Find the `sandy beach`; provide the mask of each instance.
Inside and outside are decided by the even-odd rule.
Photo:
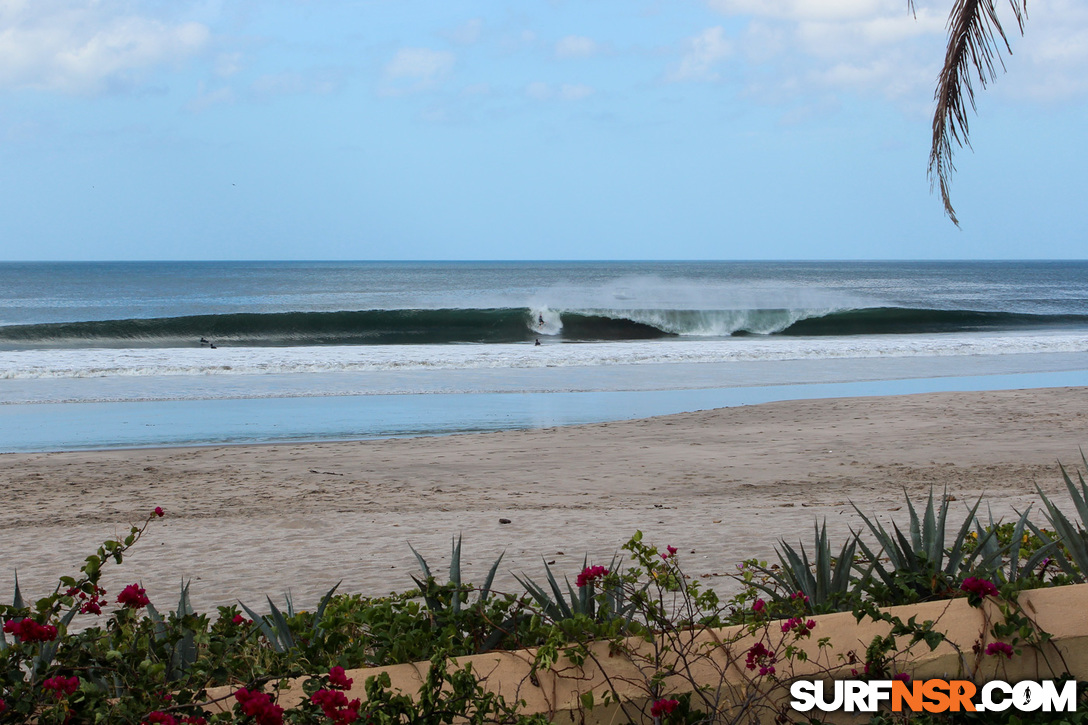
[[[499,588],[517,589],[510,572],[543,577],[542,558],[573,579],[585,556],[602,564],[639,528],[651,543],[679,546],[686,571],[718,587],[744,558],[771,556],[777,539],[810,541],[813,521],[826,518],[836,540],[859,521],[849,502],[886,518],[905,517],[903,488],[920,502],[931,486],[955,496],[957,513],[983,492],[997,517],[1035,502],[1035,484],[1066,501],[1057,462],[1076,467],[1088,438],[1088,387],[785,402],[606,424],[512,432],[362,442],[1,455],[0,460],[0,600],[10,601],[14,570],[28,599],[51,591],[58,575],[73,574],[101,540],[124,533],[157,505],[166,510],[119,568],[110,568],[105,580],[112,595],[132,581],[141,581],[159,608],[173,608],[181,580],[192,580],[192,598],[199,611],[241,600],[263,609],[266,593],[279,601],[289,589],[298,605],[307,606],[342,578],[342,590],[376,595],[409,588],[416,566],[408,541],[440,572],[448,562],[451,537],[463,533],[465,577],[479,582],[496,556],[505,551]]]

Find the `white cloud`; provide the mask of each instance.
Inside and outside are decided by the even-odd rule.
[[[556,86],[543,82],[533,82],[526,86],[526,95],[536,100],[545,101],[549,100],[576,101],[590,97],[596,90],[590,86],[582,84],[561,84]]]
[[[526,94],[531,98],[538,100],[545,100],[550,99],[553,95],[553,90],[549,84],[542,82],[532,82],[526,86]]]
[[[322,95],[331,93],[339,89],[343,83],[337,74],[316,72],[303,73],[297,72],[284,72],[280,73],[262,75],[255,80],[252,85],[253,92],[258,96],[294,95],[303,94],[317,94]]]
[[[488,96],[492,94],[492,88],[490,84],[485,82],[470,84],[464,87],[461,92],[463,96]]]
[[[129,4],[105,1],[82,3],[60,0],[7,0],[0,4],[0,86],[15,88],[36,88],[72,93],[97,93],[108,87],[137,83],[146,73],[159,66],[175,64],[201,52],[209,43],[211,33],[207,26],[196,22],[168,22],[127,12]]]
[[[951,0],[915,0],[916,15],[910,14],[903,0],[706,0],[707,6],[747,25],[736,37],[737,52],[744,58],[752,79],[748,90],[759,97],[796,97],[814,91],[821,93],[839,90],[885,96],[910,109],[930,105],[936,77],[944,57],[947,19],[952,6]],[[999,53],[1010,73],[1004,75],[997,63],[998,78],[990,92],[1003,96],[1049,101],[1088,96],[1088,4],[1081,0],[1050,0],[1030,6],[1022,38],[1008,3],[999,1],[995,7],[1008,36],[1013,55]],[[700,69],[689,51],[680,69]],[[778,91],[769,86],[778,83]]]
[[[747,15],[796,21],[807,20],[846,20],[869,17],[896,2],[900,12],[906,12],[906,3],[895,0],[708,0],[707,4],[713,9],[724,14],[733,15]]]
[[[426,48],[401,48],[385,67],[384,76],[388,84],[387,90],[411,91],[431,88],[447,76],[452,70],[455,60],[454,54],[447,51],[439,51]]]
[[[669,81],[706,80],[715,80],[719,77],[714,67],[722,60],[732,54],[733,48],[729,40],[725,38],[723,27],[718,26],[710,28],[685,42],[685,52],[679,63],[668,75]]]
[[[594,89],[590,86],[582,84],[562,84],[559,89],[559,96],[565,100],[580,100],[588,97],[594,93]]]
[[[736,38],[737,53],[742,57],[750,81],[748,91],[754,96],[767,98],[804,96],[808,94],[845,91],[879,95],[911,104],[929,96],[943,55],[946,16],[950,3],[946,0],[915,0],[916,14],[911,14],[903,0],[705,0],[710,8],[731,16],[748,16],[747,22]],[[689,67],[698,70],[700,66],[689,63]]]
[[[242,54],[238,52],[225,52],[220,54],[216,57],[215,66],[215,73],[222,77],[229,77],[240,71],[242,67]]]
[[[1081,0],[1052,0],[1046,3],[1033,5],[1026,24],[1024,37],[1013,39],[1013,57],[1006,60],[1010,78],[1003,79],[1000,88],[1014,96],[1049,102],[1088,95],[1088,5]]]
[[[484,24],[483,20],[479,18],[475,18],[467,21],[453,29],[446,32],[445,36],[455,43],[462,45],[470,45],[476,43],[480,40],[482,33]]]
[[[195,114],[217,105],[232,104],[235,100],[235,95],[233,91],[230,87],[222,87],[212,91],[207,90],[202,82],[199,87],[197,96],[187,104],[187,109]]]
[[[562,38],[556,43],[555,51],[556,57],[563,59],[572,58],[588,57],[593,55],[598,51],[598,47],[596,43],[593,39],[582,36],[569,35]]]

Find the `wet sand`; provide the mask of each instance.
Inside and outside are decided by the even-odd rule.
[[[180,581],[192,579],[191,595],[198,611],[242,601],[263,610],[266,593],[278,601],[289,590],[298,606],[310,606],[340,579],[341,590],[376,595],[410,588],[417,569],[408,541],[427,558],[435,572],[445,572],[452,536],[464,535],[463,569],[468,580],[481,581],[494,558],[505,552],[498,588],[517,590],[511,572],[543,577],[542,558],[573,579],[587,553],[591,562],[605,563],[638,528],[651,543],[679,546],[685,571],[719,588],[741,559],[770,557],[777,539],[811,541],[813,522],[826,518],[835,541],[860,522],[849,502],[884,519],[905,520],[904,487],[919,503],[932,486],[955,497],[958,514],[982,492],[997,518],[1036,501],[1035,484],[1066,502],[1058,464],[1081,465],[1080,447],[1088,443],[1088,387],[782,402],[613,423],[524,431],[361,442],[0,455],[0,601],[10,601],[15,568],[27,599],[51,592],[58,575],[73,574],[102,539],[124,534],[158,505],[165,509],[120,567],[109,567],[104,581],[112,596],[128,583],[140,580],[160,609],[174,607]]]

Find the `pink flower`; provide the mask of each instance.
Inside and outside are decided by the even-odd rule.
[[[679,704],[678,700],[672,699],[667,699],[661,698],[652,703],[650,712],[651,716],[657,718],[672,713]]]
[[[103,589],[94,584],[90,584],[91,590],[90,594],[87,592],[77,587],[70,588],[65,592],[65,596],[76,597],[80,600],[79,607],[79,612],[85,614],[90,614],[101,615],[102,611],[101,606],[104,602],[103,598],[107,592]]]
[[[152,513],[152,516],[157,517],[162,517],[164,516],[164,512],[162,508],[160,507],[155,507],[155,508]]]
[[[902,681],[906,683],[910,683],[911,679],[910,675],[906,673],[898,673],[891,678],[894,680],[898,680]]]
[[[796,637],[802,637],[809,636],[811,630],[815,628],[816,622],[811,619],[804,621],[799,617],[795,617],[788,620],[781,625],[781,630],[784,634],[793,631]]]
[[[335,725],[347,725],[355,721],[358,717],[358,711],[361,706],[361,700],[357,699],[349,702],[343,692],[335,690],[320,689],[311,696],[311,702],[319,706],[326,717]]]
[[[774,673],[773,663],[776,662],[776,657],[773,652],[766,647],[762,642],[756,642],[748,651],[746,658],[746,667],[751,670],[759,669],[760,675],[766,675]]]
[[[48,690],[52,690],[57,699],[61,699],[68,695],[72,694],[79,688],[79,679],[75,676],[68,678],[59,675],[52,678],[46,679],[42,684],[43,689]]]
[[[752,608],[753,613],[760,614],[764,612],[766,605],[765,601],[760,598],[756,598],[758,599],[753,603]]]
[[[177,725],[177,721],[171,714],[160,711],[153,711],[147,715],[143,725]]]
[[[3,625],[3,632],[12,634],[22,642],[42,642],[56,640],[57,630],[54,625],[42,625],[31,619],[25,618],[18,621],[10,620]]]
[[[667,553],[660,554],[661,558],[666,561],[671,558],[675,557],[678,551],[677,547],[671,546],[667,546]]]
[[[124,588],[118,597],[117,602],[127,608],[136,609],[142,608],[150,603],[148,598],[144,589],[137,584],[130,584]]]
[[[283,708],[273,703],[270,694],[256,691],[252,691],[242,688],[235,693],[235,698],[241,706],[243,714],[253,717],[258,725],[283,725]]]
[[[3,698],[0,698],[0,714],[4,713],[7,709],[7,704]]]
[[[999,595],[996,587],[991,581],[984,579],[972,577],[968,577],[961,584],[961,590],[982,597]]]
[[[606,576],[610,572],[605,567],[598,565],[586,568],[576,577],[576,585],[580,588],[589,584],[599,578]]]
[[[232,623],[239,626],[244,625],[251,622],[248,620],[239,613],[236,613],[232,619]]]
[[[985,650],[986,655],[991,655],[998,656],[1003,655],[1010,660],[1014,656],[1014,651],[1011,645],[1001,642],[995,642],[988,644]]]
[[[348,690],[352,687],[353,679],[346,677],[345,671],[342,666],[335,666],[330,669],[329,674],[330,685],[335,689]]]

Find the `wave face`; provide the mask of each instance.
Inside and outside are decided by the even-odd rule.
[[[608,310],[552,310],[547,308],[419,309],[322,312],[247,313],[0,326],[0,347],[8,349],[98,347],[193,347],[204,338],[220,346],[374,345],[529,342],[540,337],[570,341],[628,341],[675,337],[720,338],[743,335],[838,336],[1002,331],[1006,330],[1088,327],[1088,315],[1044,315],[1016,313],[885,307],[843,310],[789,309],[722,310]]]

